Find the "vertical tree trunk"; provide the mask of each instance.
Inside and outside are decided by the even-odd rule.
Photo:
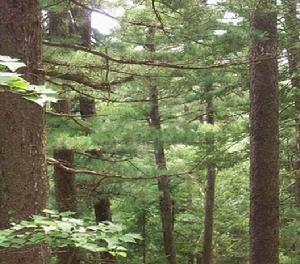
[[[58,166],[54,166],[54,182],[56,202],[56,206],[59,212],[64,212],[68,211],[77,212],[77,206],[76,185],[75,176],[74,172],[70,172],[63,169]],[[78,248],[65,247],[58,249],[57,255],[57,264],[80,264],[80,259],[79,252]],[[53,155],[55,159],[56,159],[66,166],[72,168],[74,167],[74,151],[71,149],[61,148],[63,149],[55,149]],[[57,113],[67,114],[71,114],[71,103],[70,99],[63,99],[52,105]]]
[[[173,203],[169,187],[169,180],[168,176],[164,175],[160,175],[158,182],[158,186],[161,193],[160,202],[160,208],[162,224],[163,234],[164,247],[167,260],[167,264],[176,264],[176,250],[174,238],[173,233]],[[150,78],[149,83],[149,97],[150,111],[149,115],[150,121],[150,126],[155,130],[154,147],[154,152],[156,164],[158,169],[160,173],[167,170],[164,147],[164,144],[161,138],[161,123],[158,98],[159,94],[158,88]],[[147,42],[146,47],[151,54],[155,52],[155,28],[148,28]]]
[[[94,206],[95,214],[97,223],[104,221],[112,221],[112,217],[110,207],[110,201],[108,197],[104,197],[100,199],[99,199],[97,203]],[[113,256],[107,252],[103,252],[105,253],[101,253],[101,263],[108,263],[113,264],[117,263],[116,257]]]
[[[250,139],[251,147],[251,174],[250,230],[251,264],[279,264],[279,258],[278,250],[279,238],[279,183],[278,148],[279,144],[278,125],[279,108],[278,95],[277,50],[277,30],[276,1],[270,0],[258,1],[252,17],[252,30],[266,33],[266,37],[262,38],[254,34],[252,41],[251,59],[259,62],[252,63],[251,68],[251,87],[250,91],[251,109],[251,135]]]
[[[77,208],[76,185],[74,172],[67,171],[58,166],[54,166],[54,183],[56,202],[56,207],[59,212],[64,212],[68,211],[77,212]],[[50,37],[57,36],[59,37],[70,36],[70,19],[68,10],[63,10],[57,13],[53,12],[49,12],[49,31]],[[66,263],[71,264],[76,264],[80,263],[79,251],[77,248],[65,247],[57,250],[57,264],[62,264]],[[74,152],[72,149],[62,148],[54,149],[53,157],[66,166],[73,168],[74,166]],[[52,104],[55,112],[63,114],[71,114],[71,102],[69,98],[66,98]]]
[[[300,25],[299,20],[297,17],[297,0],[285,0],[284,3],[286,8],[285,12],[285,22],[287,34],[287,45],[289,70],[292,86],[296,89],[300,89],[300,77],[299,73],[300,63],[300,49],[298,44],[299,42],[299,35]],[[295,176],[295,191],[296,203],[300,208],[300,97],[296,91],[295,101],[296,119],[295,117],[296,125],[296,155],[294,164]]]
[[[36,104],[28,101],[15,94],[5,92],[0,94],[0,143],[0,228],[7,228],[10,221],[16,221],[27,219],[34,214],[40,214],[47,204],[48,198],[48,179],[46,174],[45,151],[44,114],[43,108]],[[18,2],[11,0],[0,0],[0,54],[18,58],[27,64],[25,78],[32,83],[39,85],[44,81],[41,56],[41,29],[39,0],[26,0]],[[48,246],[42,245],[15,250],[1,249],[0,254],[0,264],[43,264],[50,263],[50,250]]]
[[[75,23],[75,27],[76,33],[80,35],[80,41],[83,46],[89,47],[91,43],[91,11],[83,8],[79,6],[72,8],[72,13]],[[101,221],[112,221],[111,211],[110,206],[110,201],[109,197],[102,197],[95,203],[94,208],[97,223]],[[96,103],[94,99],[83,96],[80,96],[79,101],[80,109],[80,113],[83,118],[89,118],[95,116],[96,112]],[[104,263],[109,263],[113,264],[117,263],[116,257],[108,253],[101,253],[101,260]]]
[[[71,9],[71,11],[74,21],[74,28],[75,32],[74,33],[79,35],[79,41],[81,45],[88,47],[91,45],[91,35],[92,31],[91,26],[91,11],[80,6],[76,6]]]
[[[48,13],[49,33],[50,37],[70,37],[71,35],[72,24],[70,15],[69,10],[65,9],[60,12],[55,12],[51,11]]]
[[[215,194],[215,181],[216,175],[215,166],[215,162],[211,156],[213,155],[214,151],[214,136],[209,135],[206,141],[208,150],[207,149],[207,154],[209,158],[207,166],[206,191],[205,196],[205,209],[204,232],[204,236],[203,253],[202,260],[204,264],[210,264],[212,263],[213,227],[214,206]],[[207,100],[207,104],[206,113],[207,123],[214,126],[214,107],[210,92],[213,90],[211,86],[207,86],[206,90],[208,99]]]
[[[171,194],[169,188],[169,178],[165,175],[161,175],[158,182],[159,189],[161,192],[160,203],[160,207],[162,224],[164,245],[165,252],[168,264],[176,264],[176,252],[175,243],[173,235],[173,204]],[[166,162],[165,158],[164,145],[160,137],[161,127],[161,123],[159,111],[158,94],[158,89],[154,84],[150,84],[149,90],[150,104],[150,121],[151,125],[155,130],[154,148],[156,164],[159,171],[164,173],[167,169]]]

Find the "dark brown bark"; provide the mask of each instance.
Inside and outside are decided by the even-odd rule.
[[[32,83],[37,84],[42,84],[44,81],[41,53],[41,30],[39,1],[35,0],[16,1],[14,0],[0,0],[0,51],[1,55],[6,55],[20,59],[27,65],[26,72],[26,79]]]
[[[21,96],[7,92],[0,93],[0,106],[1,108],[0,115],[1,125],[0,133],[1,137],[0,139],[1,147],[0,154],[1,190],[0,195],[1,199],[0,210],[0,228],[4,228],[8,227],[10,221],[18,221],[24,219],[28,219],[31,215],[40,213],[47,206],[48,190],[47,178],[46,174],[44,145],[45,147],[44,118],[43,109],[38,105],[22,98]]]
[[[8,228],[9,222],[27,219],[34,214],[40,214],[47,204],[48,198],[48,179],[46,174],[45,151],[44,114],[43,109],[38,105],[28,101],[15,94],[6,92],[0,94],[0,118],[1,122],[0,131],[0,228]],[[41,31],[39,0],[26,0],[18,2],[13,0],[0,0],[0,54],[21,59],[27,65],[25,78],[33,84],[42,84],[44,80],[41,56]],[[39,264],[50,263],[50,248],[42,244],[42,246],[28,247],[21,249],[0,249],[0,264]]]
[[[60,212],[64,212],[69,211],[76,212],[77,208],[76,189],[75,176],[74,172],[64,170],[58,166],[54,166],[54,180],[55,184],[56,204],[57,208]],[[54,152],[54,159],[59,161],[66,166],[72,168],[74,167],[74,151],[69,149],[55,149]]]
[[[250,121],[251,123],[251,135],[250,140],[251,146],[250,167],[251,171],[250,218],[250,235],[251,239],[250,244],[251,250],[250,255],[250,263],[255,264],[279,264],[279,258],[278,250],[279,238],[279,183],[278,148],[279,144],[278,127],[279,106],[278,91],[278,73],[276,56],[277,52],[277,30],[276,1],[270,0],[264,0],[257,4],[252,17],[252,30],[266,33],[265,39],[253,34],[251,55],[254,60],[264,57],[269,57],[269,59],[251,65],[251,84],[250,89],[251,111]]]
[[[91,11],[84,8],[80,6],[77,6],[72,9],[72,13],[75,21],[76,32],[79,33],[80,37],[81,44],[86,47],[89,47],[91,42]],[[96,202],[94,206],[95,214],[97,223],[101,221],[112,221],[111,211],[110,206],[110,201],[109,197],[103,197]],[[83,118],[88,118],[93,117],[96,113],[96,104],[95,100],[84,96],[80,96],[79,100],[80,108],[80,113]],[[101,261],[104,263],[109,263],[113,264],[117,263],[117,259],[109,253],[105,252],[101,254]],[[94,87],[100,88],[99,83]]]
[[[163,235],[164,249],[168,264],[176,264],[176,249],[173,231],[173,222],[174,218],[173,211],[173,202],[170,191],[169,184],[169,177],[165,175],[161,175],[158,182],[158,186],[161,193],[160,200],[160,209],[162,225]],[[154,141],[154,152],[156,164],[158,169],[160,173],[167,170],[164,147],[164,143],[161,139],[161,121],[159,107],[159,92],[158,88],[150,78],[149,80],[149,99],[150,109],[149,116],[150,126],[155,130],[154,133],[155,136]],[[148,31],[146,43],[146,48],[149,52],[154,53],[155,51],[155,28],[148,28]]]
[[[98,223],[104,221],[112,221],[112,217],[110,209],[110,201],[108,197],[104,197],[104,198],[99,199],[97,203],[95,203],[94,207],[96,219],[97,224]]]
[[[72,15],[74,20],[74,33],[79,35],[79,42],[82,46],[89,47],[91,43],[91,32],[92,34],[91,25],[91,10],[86,9],[80,6],[74,6],[71,10]]]
[[[176,264],[176,250],[174,238],[173,233],[173,203],[169,187],[169,180],[168,176],[161,175],[158,183],[159,189],[161,193],[160,202],[160,208],[162,224],[163,234],[164,247],[167,260],[169,264]],[[164,145],[160,138],[161,126],[161,121],[159,112],[158,97],[158,90],[155,85],[151,84],[149,88],[150,102],[150,121],[151,125],[155,130],[154,148],[156,164],[159,171],[164,171],[167,169],[166,162],[165,158]]]
[[[216,177],[215,162],[212,157],[214,152],[214,137],[211,135],[209,135],[206,140],[207,144],[207,154],[209,158],[207,166],[206,187],[205,200],[205,211],[204,230],[204,234],[203,253],[202,260],[204,264],[212,264],[213,229],[214,211],[215,189],[215,179]],[[207,86],[206,90],[208,99],[207,100],[207,107],[206,112],[207,124],[214,125],[214,107],[212,98],[210,93],[213,91],[212,86]]]
[[[56,37],[54,36],[61,37],[70,37],[71,35],[71,27],[72,29],[71,17],[69,11],[70,10],[65,9],[63,11],[57,12],[50,11],[48,14],[49,29],[49,33],[50,37]]]
[[[80,109],[80,113],[82,117],[82,118],[86,118],[94,116],[96,113],[96,109],[95,100],[87,97],[82,96],[81,95],[79,99]]]
[[[285,23],[287,35],[287,45],[288,57],[289,71],[292,85],[294,89],[300,89],[300,77],[299,73],[300,65],[300,50],[299,45],[295,44],[299,42],[299,35],[300,25],[299,20],[297,17],[297,0],[285,0],[284,2],[286,10],[285,11]],[[295,193],[296,203],[300,208],[300,97],[296,91],[295,100],[295,109],[296,111],[295,115],[296,131],[296,140],[294,168],[295,172]]]
[[[56,165],[54,168],[54,172],[53,176],[54,180],[55,195],[56,201],[56,207],[59,212],[64,212],[68,211],[77,212],[77,201],[76,190],[75,173],[72,171],[68,171]],[[57,13],[51,12],[49,14],[49,31],[50,37],[56,36],[61,37],[70,36],[70,19],[68,10],[63,10]],[[65,247],[57,250],[57,264],[76,264],[80,263],[79,248]],[[53,157],[66,166],[74,169],[74,152],[72,149],[64,148],[59,148],[54,150]],[[52,104],[52,106],[57,113],[71,115],[71,102],[69,98],[59,100],[58,102]]]
[[[94,208],[95,212],[96,220],[97,223],[105,221],[112,221],[112,218],[110,206],[110,200],[108,197],[104,197],[100,199],[99,199],[97,203],[95,203]],[[117,261],[116,257],[115,257],[110,254],[106,252],[102,253],[101,254],[101,261],[104,263],[109,263],[113,264],[117,263]]]

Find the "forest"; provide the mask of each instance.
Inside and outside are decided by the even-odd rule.
[[[300,3],[296,0],[82,0],[0,0],[0,264],[235,264],[300,264],[300,11]]]

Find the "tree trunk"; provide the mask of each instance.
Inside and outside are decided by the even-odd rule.
[[[59,212],[64,212],[68,211],[77,212],[77,206],[76,185],[74,172],[70,172],[63,169],[58,166],[54,166],[54,183],[56,202],[56,207]],[[70,36],[70,24],[71,24],[68,10],[63,10],[57,13],[53,12],[49,12],[49,31],[50,37],[56,36],[61,37]],[[67,262],[69,264],[75,264],[80,263],[79,249],[75,248],[69,247],[59,248],[57,252],[57,264],[63,264]],[[74,166],[74,151],[66,148],[59,148],[54,150],[53,157],[66,166],[73,168]],[[71,102],[69,98],[66,98],[52,104],[55,112],[63,114],[71,114]]]
[[[69,37],[71,36],[72,26],[71,17],[69,12],[70,11],[65,9],[60,12],[56,12],[50,11],[48,15],[49,23],[49,33],[50,37]]]
[[[279,144],[278,125],[279,110],[277,61],[276,57],[277,53],[277,31],[276,1],[270,0],[265,0],[258,3],[252,17],[252,30],[255,31],[265,32],[267,37],[262,38],[253,34],[251,55],[251,59],[255,61],[262,60],[251,65],[251,87],[250,91],[251,109],[251,135],[250,140],[251,146],[250,167],[251,171],[250,218],[250,230],[251,264],[279,264],[279,258],[278,250],[279,238],[279,183],[278,148]]]
[[[56,206],[59,212],[64,212],[68,211],[77,212],[77,206],[76,187],[75,176],[74,172],[70,172],[63,169],[58,166],[54,166],[54,182],[56,202]],[[57,264],[79,264],[80,262],[79,249],[70,247],[59,248],[57,254]],[[54,158],[58,160],[66,166],[72,168],[74,167],[74,151],[70,149],[54,149]],[[66,99],[65,100],[61,100],[56,104],[55,108],[57,112],[66,114],[70,114],[71,110],[70,105],[70,100]]]
[[[5,92],[0,94],[0,120],[1,124],[0,129],[0,228],[7,228],[10,222],[27,219],[34,214],[41,214],[48,202],[48,179],[46,173],[45,150],[44,112],[42,107],[15,94]],[[39,85],[44,81],[41,56],[41,29],[39,1],[35,0],[26,0],[18,2],[11,0],[0,0],[0,54],[18,58],[27,64],[25,78],[32,83]],[[0,264],[40,264],[50,263],[50,250],[48,246],[43,245],[18,249],[0,249]]]
[[[216,176],[215,167],[215,162],[211,156],[213,155],[214,151],[214,136],[209,135],[207,139],[207,148],[208,146],[207,154],[209,157],[207,168],[206,188],[205,199],[205,211],[204,230],[204,234],[203,255],[202,260],[204,264],[210,264],[212,263],[213,227],[214,206],[215,194],[215,180]],[[214,107],[212,99],[209,93],[213,90],[211,86],[208,86],[206,90],[208,99],[207,100],[207,108],[206,110],[207,124],[214,125]]]
[[[79,35],[79,41],[81,45],[88,47],[91,45],[91,35],[92,31],[91,26],[91,11],[84,8],[80,6],[74,6],[71,10],[74,22],[74,33]]]
[[[165,252],[169,264],[176,264],[176,251],[174,239],[173,234],[173,203],[171,195],[169,188],[169,180],[168,176],[161,175],[158,182],[159,190],[161,191],[160,204],[161,218],[162,222],[163,236]],[[164,145],[160,138],[161,126],[160,113],[159,115],[158,90],[155,85],[151,84],[149,88],[150,102],[150,120],[151,126],[156,130],[155,132],[154,146],[155,158],[157,167],[160,172],[167,171],[164,149]]]
[[[297,17],[297,0],[285,0],[284,3],[286,8],[285,21],[287,36],[287,44],[289,71],[292,85],[294,89],[300,89],[300,77],[299,73],[300,63],[300,49],[298,44],[299,42],[299,33],[300,25],[299,20]],[[295,100],[295,104],[296,116],[295,120],[296,124],[296,146],[295,150],[296,152],[294,164],[295,176],[295,191],[296,205],[300,207],[300,97],[296,90]]]
[[[173,203],[170,191],[169,184],[169,180],[168,176],[164,175],[160,175],[158,182],[158,186],[161,193],[160,200],[160,209],[162,225],[163,233],[164,249],[168,264],[176,264],[176,250],[174,238],[173,233]],[[155,157],[156,165],[160,173],[167,170],[164,147],[164,143],[161,139],[161,121],[160,117],[158,96],[159,94],[158,87],[149,78],[149,97],[150,111],[149,116],[150,120],[150,126],[155,130],[154,147],[154,153]],[[155,28],[148,28],[148,33],[146,43],[146,49],[151,53],[155,52]]]
[[[81,116],[83,119],[88,118],[94,116],[96,113],[96,108],[95,101],[94,99],[82,96],[81,95],[79,99],[80,111]]]
[[[112,221],[112,217],[110,207],[110,201],[108,197],[104,197],[104,198],[98,200],[98,201],[94,206],[95,214],[97,223],[105,221]],[[107,252],[103,252],[105,253],[101,253],[101,263],[109,263],[113,264],[117,263],[117,261],[116,257],[113,256]]]

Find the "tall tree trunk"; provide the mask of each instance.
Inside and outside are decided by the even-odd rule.
[[[44,109],[36,104],[28,101],[15,94],[5,92],[0,94],[0,143],[0,228],[8,228],[9,222],[27,219],[34,214],[40,214],[47,204],[48,198],[48,179],[46,174],[45,151]],[[25,78],[32,83],[39,85],[44,81],[41,56],[41,29],[39,0],[26,0],[18,2],[11,0],[0,0],[0,54],[18,58],[27,64]],[[0,249],[0,264],[41,264],[50,263],[50,250],[48,246],[42,245],[13,250]]]
[[[164,248],[168,264],[176,264],[176,250],[173,232],[173,202],[170,191],[169,184],[169,180],[168,176],[164,175],[160,175],[158,182],[158,186],[161,193],[160,202],[160,209],[162,224],[163,234]],[[149,79],[149,97],[150,111],[149,116],[150,120],[150,126],[155,130],[154,147],[154,152],[156,164],[160,174],[167,170],[164,147],[164,144],[161,138],[161,121],[159,107],[159,103],[158,99],[159,93],[158,87],[155,85],[151,79]],[[151,53],[155,53],[155,28],[148,28],[147,42],[146,46],[147,50]]]
[[[75,23],[75,27],[76,33],[80,34],[80,41],[83,46],[89,47],[91,43],[91,11],[83,8],[79,6],[72,8],[72,13]],[[94,210],[96,218],[96,222],[105,221],[112,221],[111,211],[110,206],[110,201],[109,197],[102,197],[94,204]],[[96,112],[96,103],[94,99],[83,96],[80,96],[79,100],[80,110],[81,117],[85,119],[95,116]],[[109,263],[113,264],[117,263],[116,257],[108,253],[101,253],[101,260],[104,263]]]
[[[77,212],[77,206],[76,185],[74,172],[67,171],[58,166],[54,166],[54,175],[53,173],[56,202],[56,207],[60,213],[68,211]],[[53,12],[49,12],[49,31],[50,37],[56,36],[61,37],[70,36],[70,23],[71,23],[68,10],[63,10],[57,13]],[[69,264],[76,264],[80,263],[79,251],[77,248],[67,247],[58,249],[57,254],[57,264],[63,264],[67,262]],[[66,166],[73,168],[74,166],[74,152],[72,149],[64,148],[59,148],[54,150],[53,155],[55,159],[56,159]],[[63,114],[71,114],[71,102],[69,98],[66,98],[52,104],[55,112]]]
[[[58,166],[54,166],[54,175],[53,173],[54,181],[55,192],[56,202],[56,206],[59,212],[64,212],[68,211],[77,212],[77,206],[76,185],[75,176],[74,172],[70,172],[63,169]],[[70,247],[59,248],[57,254],[57,264],[79,264],[80,262],[79,249]],[[61,148],[59,149],[55,149],[53,155],[55,159],[59,161],[66,166],[72,168],[74,167],[74,150],[65,148]],[[54,104],[54,108],[57,113],[67,114],[71,114],[71,103],[70,99],[63,99]]]
[[[209,135],[206,141],[208,150],[207,149],[207,154],[209,158],[207,166],[206,189],[205,198],[205,209],[204,232],[204,236],[203,253],[202,260],[204,264],[210,264],[212,263],[213,227],[214,208],[215,192],[215,181],[216,175],[215,166],[215,162],[211,156],[213,155],[214,151],[214,137],[211,135]],[[212,98],[210,93],[213,91],[212,86],[207,86],[206,93],[207,91],[207,105],[206,112],[207,124],[214,125],[214,107]]]
[[[285,22],[287,34],[287,45],[289,70],[292,86],[296,89],[300,89],[300,76],[299,72],[300,66],[300,53],[299,40],[299,35],[300,25],[299,20],[297,17],[297,0],[285,0],[284,3],[286,8],[285,12]],[[295,176],[296,176],[295,183],[295,191],[296,203],[300,208],[300,97],[296,90],[295,102],[296,118],[296,152],[296,156],[294,164]]]
[[[165,253],[169,264],[176,264],[176,250],[174,238],[173,233],[173,203],[169,187],[169,178],[165,175],[161,175],[158,182],[159,190],[161,191],[160,204],[160,208],[162,224],[164,245]],[[165,172],[167,169],[164,149],[164,145],[160,137],[161,127],[161,123],[159,111],[158,94],[158,88],[154,84],[150,84],[149,90],[150,104],[150,120],[151,126],[156,130],[155,132],[154,146],[155,158],[157,167],[160,172]]]
[[[277,28],[276,1],[269,0],[258,1],[252,17],[252,30],[256,32],[264,32],[267,36],[263,38],[253,33],[251,55],[251,59],[256,62],[251,64],[251,86],[250,90],[251,110],[250,123],[251,121],[251,133],[250,142],[251,146],[250,167],[251,171],[250,218],[250,230],[251,264],[279,264],[278,246],[279,242],[279,181],[278,148],[279,144],[278,125],[279,112],[278,85],[277,46]]]

